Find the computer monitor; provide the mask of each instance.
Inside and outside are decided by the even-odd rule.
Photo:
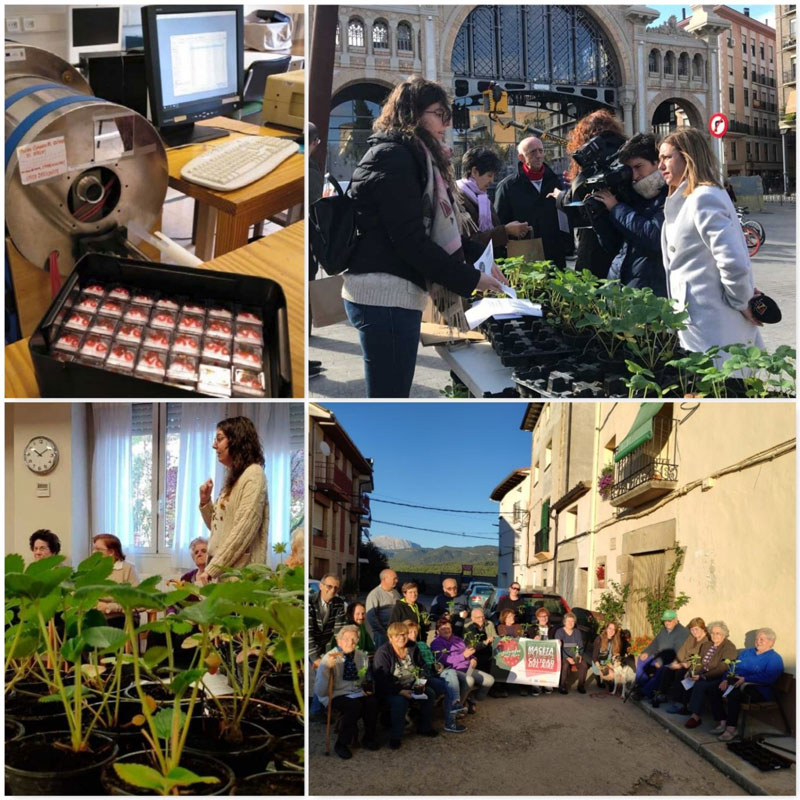
[[[167,147],[226,136],[229,132],[222,129],[195,125],[196,121],[227,114],[241,108],[243,92],[243,6],[147,6],[142,9],[142,20],[145,49],[145,61],[152,119]]]
[[[122,6],[101,6],[93,5],[91,6],[68,6],[67,11],[67,59],[71,65],[78,65],[81,53],[90,52],[120,51],[122,41]]]

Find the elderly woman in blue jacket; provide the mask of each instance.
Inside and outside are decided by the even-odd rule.
[[[739,712],[743,701],[748,700],[759,702],[773,698],[772,684],[784,673],[784,666],[782,658],[774,649],[776,635],[773,629],[765,627],[756,632],[755,647],[743,650],[738,657],[734,675],[722,681],[719,685],[719,691],[710,693],[711,706],[714,718],[719,724],[711,732],[718,735],[721,741],[729,741],[734,738],[737,726]],[[723,709],[722,696],[729,687],[734,687],[727,697],[727,712]]]
[[[659,149],[659,168],[670,190],[664,208],[665,221],[662,230],[662,255],[667,277],[668,295],[689,312],[687,327],[678,333],[682,346],[690,351],[703,352],[714,346],[723,346],[737,343],[764,346],[748,303],[756,292],[751,264],[739,221],[730,198],[720,183],[718,166],[709,146],[699,130],[681,127],[663,139]]]

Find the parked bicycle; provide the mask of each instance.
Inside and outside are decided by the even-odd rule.
[[[758,234],[760,240],[760,244],[764,245],[765,237],[765,230],[762,224],[758,221],[754,219],[744,219],[744,215],[749,213],[749,208],[742,206],[736,206],[736,211],[741,225],[748,225],[755,229]]]

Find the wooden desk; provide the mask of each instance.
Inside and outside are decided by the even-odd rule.
[[[206,149],[230,141],[228,137],[167,151],[169,186],[198,201],[196,255],[204,261],[244,246],[247,242],[248,227],[283,210],[302,203],[304,198],[304,157],[300,154],[292,156],[263,178],[241,189],[222,193],[186,181],[180,177],[181,167]],[[235,138],[248,134],[279,136],[286,135],[287,131],[272,127],[261,126],[222,117],[217,117],[197,124],[205,124],[230,130]],[[216,228],[216,246],[214,246],[214,232]]]
[[[304,222],[298,222],[285,229],[237,250],[225,254],[198,267],[219,271],[246,274],[276,280],[283,289],[287,304],[293,389],[294,398],[303,398],[305,388],[305,324],[304,319],[305,297],[305,273]],[[29,339],[25,338],[5,348],[6,398],[23,398],[40,397],[28,346]]]

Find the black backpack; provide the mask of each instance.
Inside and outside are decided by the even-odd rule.
[[[347,269],[357,242],[357,231],[355,221],[354,199],[344,191],[334,177],[327,173],[326,180],[331,183],[336,191],[335,195],[324,197],[311,204],[309,216],[309,240],[312,253],[321,268],[330,275],[339,274]]]

